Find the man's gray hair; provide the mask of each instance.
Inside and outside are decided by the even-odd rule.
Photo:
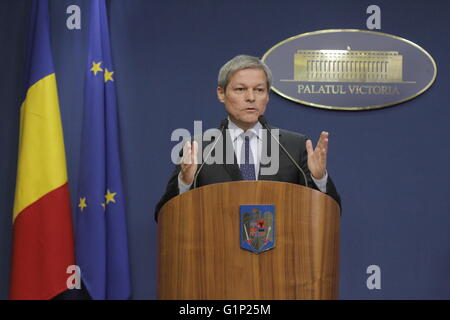
[[[265,72],[267,81],[267,87],[269,91],[272,83],[272,74],[270,70],[266,64],[257,57],[246,55],[238,55],[223,65],[219,72],[218,81],[218,86],[225,91],[228,85],[230,79],[233,74],[238,71],[244,69],[253,68],[257,68],[261,69]]]

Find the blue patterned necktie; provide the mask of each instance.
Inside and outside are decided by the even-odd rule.
[[[244,180],[255,180],[255,169],[253,157],[250,146],[250,137],[245,135],[244,139],[244,143],[242,144],[241,157],[240,156],[241,160],[240,168],[243,179]]]

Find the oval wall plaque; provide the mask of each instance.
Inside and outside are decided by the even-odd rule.
[[[434,82],[437,72],[436,64],[431,55],[418,45],[408,40],[395,36],[383,33],[363,30],[345,29],[341,30],[324,30],[307,33],[292,37],[277,44],[264,54],[262,60],[266,62],[273,74],[272,90],[287,99],[303,104],[320,108],[338,110],[361,110],[376,109],[391,106],[414,98],[427,90]]]

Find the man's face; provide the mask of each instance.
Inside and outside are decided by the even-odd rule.
[[[219,87],[217,90],[219,100],[225,104],[225,108],[231,120],[242,129],[246,130],[254,126],[258,121],[258,117],[264,114],[269,98],[269,89],[267,86],[267,79],[264,70],[259,68],[248,68],[237,71],[232,75],[225,91]]]

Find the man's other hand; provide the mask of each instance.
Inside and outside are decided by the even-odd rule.
[[[328,139],[329,133],[324,131],[323,131],[320,136],[319,140],[315,149],[313,151],[313,148],[311,140],[307,140],[306,145],[308,156],[308,167],[312,175],[316,179],[320,179],[324,177],[326,170],[327,155],[328,143]]]

